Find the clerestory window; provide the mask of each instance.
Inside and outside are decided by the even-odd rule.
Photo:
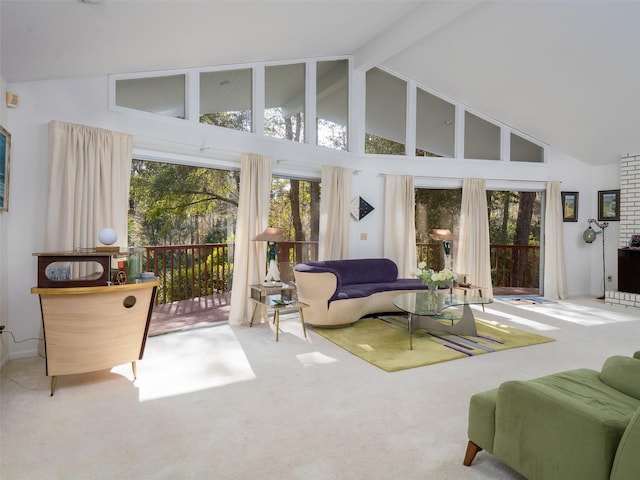
[[[304,142],[305,136],[305,65],[301,63],[288,65],[269,66],[265,67],[265,100],[264,123],[264,134],[267,136],[299,142]]]
[[[453,158],[455,154],[455,106],[448,102],[419,88],[418,87],[416,99],[416,156]]]
[[[340,150],[348,151],[348,101],[349,83],[348,60],[336,60],[332,61],[317,61],[316,84],[316,113],[317,145]]]
[[[365,127],[365,153],[378,154],[405,155],[406,130],[407,86],[406,82],[378,68],[373,68],[366,72],[366,104]]]
[[[186,110],[185,105],[185,89],[186,77],[183,73],[178,75],[171,75],[117,80],[115,87],[115,105],[171,117],[184,119]]]
[[[203,123],[248,132],[252,132],[252,69],[247,69],[228,70],[200,73],[200,123]]]

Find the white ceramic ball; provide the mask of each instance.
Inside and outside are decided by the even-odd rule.
[[[117,232],[112,228],[103,228],[99,233],[98,238],[101,243],[105,245],[110,245],[114,244],[117,240]]]

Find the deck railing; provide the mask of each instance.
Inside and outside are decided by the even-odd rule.
[[[176,301],[228,292],[230,290],[233,271],[233,244],[217,244],[154,246],[146,247],[145,270],[152,271],[159,277],[160,283],[156,300],[156,304],[170,303]],[[492,271],[492,283],[494,287],[512,287],[539,288],[540,258],[540,246],[490,245],[490,252]],[[288,241],[278,243],[278,257],[282,280],[287,281],[293,280],[293,266],[298,263],[316,260],[318,255],[318,242]],[[419,243],[417,247],[419,261],[425,261],[429,267],[439,270],[444,267],[444,259],[441,243]]]
[[[156,304],[163,304],[181,300],[212,295],[218,293],[223,293],[230,290],[233,260],[232,245],[219,244],[185,245],[153,246],[146,247],[146,259],[145,270],[154,272],[160,282],[156,299]]]
[[[492,283],[493,287],[524,288],[539,288],[540,260],[540,247],[535,245],[492,245],[490,247],[491,271]],[[425,261],[429,267],[438,270],[444,268],[444,253],[440,243],[421,243],[417,245],[419,261]]]

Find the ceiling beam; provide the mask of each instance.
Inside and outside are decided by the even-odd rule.
[[[423,1],[402,18],[397,21],[371,40],[363,47],[354,53],[354,66],[357,70],[366,71],[421,40],[483,3],[485,0],[475,1],[455,1],[451,2],[437,1]]]

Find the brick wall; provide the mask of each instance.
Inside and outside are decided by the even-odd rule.
[[[622,157],[620,165],[620,216],[619,247],[627,247],[632,234],[640,234],[640,155]]]
[[[623,248],[628,246],[632,234],[640,234],[640,155],[629,155],[621,158],[620,169],[620,216],[619,239],[619,247]],[[621,292],[614,290],[605,292],[605,303],[615,305],[622,305],[628,307],[640,309],[640,294]]]

